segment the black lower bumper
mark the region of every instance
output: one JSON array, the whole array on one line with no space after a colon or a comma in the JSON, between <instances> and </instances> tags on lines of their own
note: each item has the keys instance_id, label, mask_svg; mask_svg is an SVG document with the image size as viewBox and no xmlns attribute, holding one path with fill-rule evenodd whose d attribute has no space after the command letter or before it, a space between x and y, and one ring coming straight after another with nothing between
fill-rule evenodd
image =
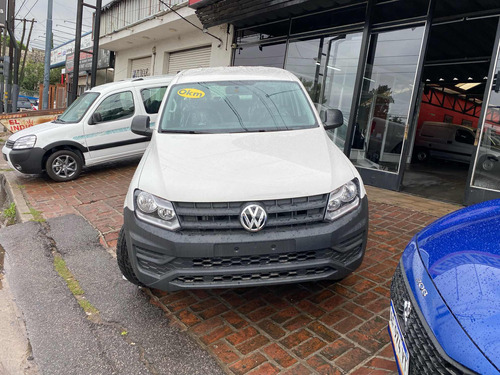
<instances>
[{"instance_id":1,"label":"black lower bumper","mask_svg":"<svg viewBox=\"0 0 500 375\"><path fill-rule=\"evenodd\" d=\"M14 168L20 172L28 174L39 174L43 172L43 168L42 164L43 157L46 151L41 148L30 148L32 149L18 150L11 150L9 154L10 161Z\"/></svg>"},{"instance_id":2,"label":"black lower bumper","mask_svg":"<svg viewBox=\"0 0 500 375\"><path fill-rule=\"evenodd\" d=\"M257 233L243 231L219 232L172 232L139 220L131 210L125 208L124 213L125 238L131 263L138 279L147 286L170 291L187 288L221 288L266 285L343 278L355 270L361 263L365 252L368 227L368 203L366 195L358 208L332 223L321 223L304 227L294 227L283 229L265 229Z\"/></svg>"}]
</instances>

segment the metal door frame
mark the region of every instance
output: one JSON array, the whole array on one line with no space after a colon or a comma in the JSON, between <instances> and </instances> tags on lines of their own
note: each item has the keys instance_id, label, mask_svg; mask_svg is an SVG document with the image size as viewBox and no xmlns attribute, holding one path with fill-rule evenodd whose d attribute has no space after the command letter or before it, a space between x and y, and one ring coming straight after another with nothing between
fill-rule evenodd
<instances>
[{"instance_id":1,"label":"metal door frame","mask_svg":"<svg viewBox=\"0 0 500 375\"><path fill-rule=\"evenodd\" d=\"M465 205L469 205L487 200L500 198L500 191L491 190L472 186L472 181L479 152L480 141L492 90L492 86L494 81L497 62L500 56L500 14L498 20L496 36L494 47L492 52L490 65L488 73L488 77L483 98L484 98L478 123L478 127L476 133L476 139L474 145L474 151L472 156L467 178L464 201ZM496 80L500 79L500 76L497 76ZM500 69L500 63L498 67Z\"/></svg>"},{"instance_id":2,"label":"metal door frame","mask_svg":"<svg viewBox=\"0 0 500 375\"><path fill-rule=\"evenodd\" d=\"M436 0L429 0L427 15L422 19L425 23L420 52L415 75L413 90L410 102L410 109L403 139L403 147L401 152L399 169L397 173L388 172L372 169L357 167L358 170L365 184L391 190L400 191L407 159L411 146L408 136L414 132L416 125L415 117L419 115L415 109L417 104L420 82L422 75L424 62L430 31L432 18ZM359 107L359 103L362 90L364 73L366 68L373 26L373 12L375 5L375 0L369 0L366 11L366 22L363 31L363 37L353 98L344 148L344 152L348 157L351 152L355 123ZM390 23L387 27L394 30L399 25ZM377 31L385 29L382 27L377 27Z\"/></svg>"}]
</instances>

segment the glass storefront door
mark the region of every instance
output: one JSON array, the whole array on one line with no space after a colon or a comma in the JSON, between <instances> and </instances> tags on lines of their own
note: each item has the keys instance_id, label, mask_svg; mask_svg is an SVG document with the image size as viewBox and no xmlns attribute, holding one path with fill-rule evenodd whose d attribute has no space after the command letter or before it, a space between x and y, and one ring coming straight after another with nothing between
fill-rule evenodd
<instances>
[{"instance_id":1,"label":"glass storefront door","mask_svg":"<svg viewBox=\"0 0 500 375\"><path fill-rule=\"evenodd\" d=\"M398 174L403 172L404 162L401 157L406 141L409 124L410 108L414 92L415 80L425 27L418 26L409 28L383 32L373 33L371 36L359 105L353 131L353 142L350 154L350 158L358 168L365 183L395 190L399 188Z\"/></svg>"},{"instance_id":2,"label":"glass storefront door","mask_svg":"<svg viewBox=\"0 0 500 375\"><path fill-rule=\"evenodd\" d=\"M500 70L500 47L496 48L493 58L495 65L493 71L497 79L491 79L489 97L484 109L482 126L478 127L479 135L477 152L475 161L472 167L472 175L470 187L466 195L466 203L469 204L489 199L500 198Z\"/></svg>"},{"instance_id":3,"label":"glass storefront door","mask_svg":"<svg viewBox=\"0 0 500 375\"><path fill-rule=\"evenodd\" d=\"M343 34L335 36L322 37L306 40L292 40L289 44L285 68L297 75L307 90L312 100L316 103L318 110L333 109L340 109L344 116L344 126L328 132L330 136L339 148L343 150L347 129L347 124L350 113L362 38L362 32L350 34Z\"/></svg>"}]
</instances>

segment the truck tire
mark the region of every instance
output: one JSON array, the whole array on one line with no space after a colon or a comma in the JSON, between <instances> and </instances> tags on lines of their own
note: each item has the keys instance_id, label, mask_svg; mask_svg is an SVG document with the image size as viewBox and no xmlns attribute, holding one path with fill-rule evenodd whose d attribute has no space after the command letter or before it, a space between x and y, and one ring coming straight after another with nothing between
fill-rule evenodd
<instances>
[{"instance_id":1,"label":"truck tire","mask_svg":"<svg viewBox=\"0 0 500 375\"><path fill-rule=\"evenodd\" d=\"M82 157L76 152L67 149L54 152L48 158L45 165L46 171L49 177L56 182L61 182L70 181L76 179L80 175L83 165Z\"/></svg>"},{"instance_id":2,"label":"truck tire","mask_svg":"<svg viewBox=\"0 0 500 375\"><path fill-rule=\"evenodd\" d=\"M125 278L130 282L134 284L140 286L144 286L137 278L133 270L128 253L125 237L123 226L119 233L119 237L118 237L116 253L117 253L117 262L120 270Z\"/></svg>"}]
</instances>

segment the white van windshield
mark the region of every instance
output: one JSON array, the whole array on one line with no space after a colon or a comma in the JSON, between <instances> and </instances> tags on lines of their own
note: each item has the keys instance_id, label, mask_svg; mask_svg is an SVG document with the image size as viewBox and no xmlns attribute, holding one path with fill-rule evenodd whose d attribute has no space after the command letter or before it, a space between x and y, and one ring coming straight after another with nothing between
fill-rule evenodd
<instances>
[{"instance_id":1,"label":"white van windshield","mask_svg":"<svg viewBox=\"0 0 500 375\"><path fill-rule=\"evenodd\" d=\"M314 113L303 91L298 83L286 81L223 81L219 82L201 82L175 85L170 90L160 123L159 131L169 133L223 133L272 131L289 130L310 128L318 126Z\"/></svg>"},{"instance_id":2,"label":"white van windshield","mask_svg":"<svg viewBox=\"0 0 500 375\"><path fill-rule=\"evenodd\" d=\"M53 122L60 123L75 123L80 121L85 114L89 108L99 95L99 93L93 92L85 92L71 104L62 115L61 115Z\"/></svg>"}]
</instances>

